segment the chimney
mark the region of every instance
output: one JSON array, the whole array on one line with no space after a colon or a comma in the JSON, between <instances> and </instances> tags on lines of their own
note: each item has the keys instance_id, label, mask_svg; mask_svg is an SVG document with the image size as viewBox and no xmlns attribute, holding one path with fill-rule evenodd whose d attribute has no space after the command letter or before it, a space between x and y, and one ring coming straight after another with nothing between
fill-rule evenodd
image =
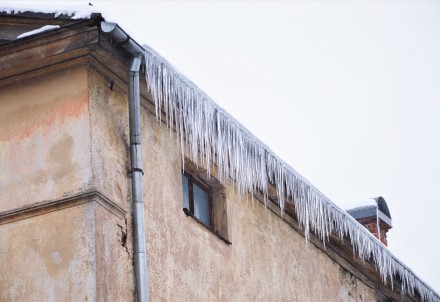
<instances>
[{"instance_id":1,"label":"chimney","mask_svg":"<svg viewBox=\"0 0 440 302\"><path fill-rule=\"evenodd\" d=\"M390 212L384 198L380 196L379 197L373 198L366 201L361 205L347 211L350 215L366 228L377 238L386 246L388 246L387 241L387 235L388 230L392 228L392 222Z\"/></svg>"}]
</instances>

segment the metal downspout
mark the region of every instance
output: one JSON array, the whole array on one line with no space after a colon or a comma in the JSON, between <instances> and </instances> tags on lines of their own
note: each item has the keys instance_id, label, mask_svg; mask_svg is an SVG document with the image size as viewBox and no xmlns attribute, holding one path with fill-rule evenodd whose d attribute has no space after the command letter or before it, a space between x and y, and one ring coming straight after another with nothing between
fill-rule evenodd
<instances>
[{"instance_id":1,"label":"metal downspout","mask_svg":"<svg viewBox=\"0 0 440 302\"><path fill-rule=\"evenodd\" d=\"M133 215L133 232L134 262L136 297L136 302L148 302L148 289L145 235L143 195L142 177L143 173L142 169L141 146L140 107L140 98L139 73L144 53L144 49L126 34L116 23L106 22L101 22L101 31L111 37L113 42L122 46L132 57L129 67L128 74L128 92L129 114L130 152L132 185Z\"/></svg>"},{"instance_id":2,"label":"metal downspout","mask_svg":"<svg viewBox=\"0 0 440 302\"><path fill-rule=\"evenodd\" d=\"M142 169L141 144L140 108L139 73L141 62L140 58L134 57L131 62L129 68L128 94L129 112L130 149L132 185L133 213L134 236L133 240L134 248L134 262L136 285L136 298L138 302L148 302L148 296L146 252L144 221L144 211L143 194L142 177L143 173Z\"/></svg>"}]
</instances>

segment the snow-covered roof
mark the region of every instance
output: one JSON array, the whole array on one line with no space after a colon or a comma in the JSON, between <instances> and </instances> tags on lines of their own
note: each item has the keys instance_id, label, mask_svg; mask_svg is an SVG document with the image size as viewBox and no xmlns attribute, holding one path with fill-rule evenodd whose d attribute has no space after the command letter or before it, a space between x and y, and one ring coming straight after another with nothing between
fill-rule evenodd
<instances>
[{"instance_id":1,"label":"snow-covered roof","mask_svg":"<svg viewBox=\"0 0 440 302\"><path fill-rule=\"evenodd\" d=\"M9 4L8 3L0 4L0 13L4 13L14 15L25 13L37 13L54 14L54 17L66 16L72 19L85 19L90 18L92 13L96 13L96 9L92 6L87 6L81 5L77 2L71 2L63 3L62 8L54 7L55 3L49 1L45 4L40 2L32 1L16 1Z\"/></svg>"},{"instance_id":2,"label":"snow-covered roof","mask_svg":"<svg viewBox=\"0 0 440 302\"><path fill-rule=\"evenodd\" d=\"M440 301L440 296L400 261L379 241L352 217L329 199L293 168L279 157L235 119L219 106L197 86L180 73L169 63L148 46L143 46L146 83L155 103L157 119L161 120L161 112L165 113L167 126L175 128L181 147L181 158L188 157L196 163L201 163L209 170L212 164L218 167L219 180L224 183L232 179L240 195L262 193L267 202L269 184L275 185L281 209L283 210L286 202L294 203L299 223L308 239L310 231L325 242L331 234L337 234L341 239L348 237L357 256L364 260L372 259L384 282L396 276L400 277L402 285L402 292L412 294L417 290L424 301ZM47 8L33 8L33 12L53 13L57 15L64 14L76 18L89 18L93 9L87 12L76 10L59 10ZM15 8L0 8L0 10L11 14L30 10L26 8Z\"/></svg>"},{"instance_id":3,"label":"snow-covered roof","mask_svg":"<svg viewBox=\"0 0 440 302\"><path fill-rule=\"evenodd\" d=\"M376 206L377 208L377 203L375 199L373 198L369 198L362 200L354 201L348 204L349 209L352 209L365 206Z\"/></svg>"}]
</instances>

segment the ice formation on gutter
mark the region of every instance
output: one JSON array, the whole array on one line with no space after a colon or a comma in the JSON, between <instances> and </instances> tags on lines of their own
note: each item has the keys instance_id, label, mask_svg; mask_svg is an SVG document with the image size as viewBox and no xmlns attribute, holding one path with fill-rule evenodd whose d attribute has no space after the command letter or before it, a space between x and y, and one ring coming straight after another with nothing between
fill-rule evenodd
<instances>
[{"instance_id":1,"label":"ice formation on gutter","mask_svg":"<svg viewBox=\"0 0 440 302\"><path fill-rule=\"evenodd\" d=\"M179 73L164 59L148 46L143 46L145 50L145 64L146 82L155 103L157 119L161 119L162 112L164 112L167 126L176 131L181 150L182 158L187 157L197 164L202 162L207 169L214 163L218 168L219 180L223 183L232 178L239 194L247 194L262 193L266 201L268 194L268 183L274 184L277 190L280 208L284 209L285 202L293 202L298 216L298 223L303 227L307 241L310 231L325 243L331 233L337 234L341 239L349 237L354 253L364 260L373 260L385 284L395 276L401 278L402 292L414 295L415 289L419 292L423 301L440 301L440 297L425 283L418 278L411 270L397 259L388 249L360 224L326 197L306 179L278 157L264 144L255 137L237 121L215 103L194 84Z\"/></svg>"}]
</instances>

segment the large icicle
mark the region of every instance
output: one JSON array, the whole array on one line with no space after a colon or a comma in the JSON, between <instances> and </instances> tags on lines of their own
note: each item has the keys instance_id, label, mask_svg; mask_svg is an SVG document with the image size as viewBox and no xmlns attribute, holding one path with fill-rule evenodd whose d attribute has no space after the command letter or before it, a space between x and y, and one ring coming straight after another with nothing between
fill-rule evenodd
<instances>
[{"instance_id":1,"label":"large icicle","mask_svg":"<svg viewBox=\"0 0 440 302\"><path fill-rule=\"evenodd\" d=\"M164 112L167 126L176 130L178 140L181 146L182 158L187 157L197 164L202 162L209 172L211 164L217 165L220 181L225 184L228 179L233 179L239 194L262 192L266 200L268 193L268 183L274 184L277 190L281 209L284 209L285 202L293 201L298 217L299 224L304 229L307 239L310 231L325 242L331 233L336 233L340 238L349 237L355 253L363 260L373 259L384 283L396 276L402 279L402 292L413 295L415 290L419 292L423 301L440 301L439 295L420 279L406 266L397 259L387 248L343 210L333 203L308 181L278 157L264 144L251 134L248 130L216 104L194 84L179 73L165 60L149 47L145 45L145 65L147 85L155 103L157 117L160 121Z\"/></svg>"}]
</instances>

